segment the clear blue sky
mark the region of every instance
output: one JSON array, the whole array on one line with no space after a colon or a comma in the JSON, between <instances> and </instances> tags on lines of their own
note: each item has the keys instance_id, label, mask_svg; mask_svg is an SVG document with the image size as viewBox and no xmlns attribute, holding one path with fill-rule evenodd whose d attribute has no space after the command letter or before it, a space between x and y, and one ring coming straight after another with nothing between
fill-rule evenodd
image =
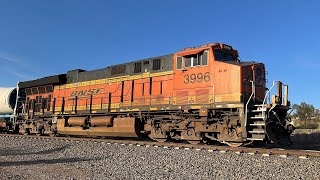
<instances>
[{"instance_id":1,"label":"clear blue sky","mask_svg":"<svg viewBox=\"0 0 320 180\"><path fill-rule=\"evenodd\" d=\"M319 73L320 65L319 53L320 47L320 1L300 1L296 0L280 1L265 1L247 0L241 1L235 0L223 1L205 0L201 1L181 0L139 0L135 1L109 0L51 0L0 0L0 86L15 86L17 81L28 80L61 73L77 68L91 70L129 61L176 52L183 48L213 42L222 42L231 45L239 51L242 60L252 60L265 63L268 71L268 78L270 82L275 79L283 81L289 85L290 93L290 100L294 103L305 101L312 104L316 107L320 107L320 77Z\"/></svg>"}]
</instances>

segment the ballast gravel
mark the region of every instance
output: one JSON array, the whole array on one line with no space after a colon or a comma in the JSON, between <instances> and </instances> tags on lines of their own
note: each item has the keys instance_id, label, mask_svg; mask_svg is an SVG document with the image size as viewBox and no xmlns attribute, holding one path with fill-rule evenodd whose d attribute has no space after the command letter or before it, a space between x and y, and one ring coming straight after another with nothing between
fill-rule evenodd
<instances>
[{"instance_id":1,"label":"ballast gravel","mask_svg":"<svg viewBox=\"0 0 320 180\"><path fill-rule=\"evenodd\" d=\"M286 158L275 156L265 157L261 155L237 154L233 152L222 153L215 151L211 152L203 150L198 151L194 149L178 149L158 147L133 146L117 144L113 144L76 141L66 141L28 138L0 137L0 179L320 179L320 158L315 158L301 159L295 156L290 156Z\"/></svg>"}]
</instances>

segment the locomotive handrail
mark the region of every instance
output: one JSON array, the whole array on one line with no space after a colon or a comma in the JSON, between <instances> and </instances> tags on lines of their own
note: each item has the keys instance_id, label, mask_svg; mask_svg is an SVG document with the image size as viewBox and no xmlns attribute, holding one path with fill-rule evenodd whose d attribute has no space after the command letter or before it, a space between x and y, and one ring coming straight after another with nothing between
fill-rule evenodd
<instances>
[{"instance_id":1,"label":"locomotive handrail","mask_svg":"<svg viewBox=\"0 0 320 180\"><path fill-rule=\"evenodd\" d=\"M71 112L76 113L73 111L90 111L90 105L92 111L98 110L111 109L126 108L124 109L136 108L139 106L150 106L150 102L155 105L181 105L186 104L190 105L205 104L212 104L212 94L207 94L196 96L173 96L172 94L168 95L162 95L158 94L150 98L149 94L147 97L134 98L132 102L128 97L131 97L128 95L124 96L125 100L122 102L119 101L121 97L120 95L112 96L112 103L110 102L111 96L108 97L107 93L102 94L92 94L92 104L91 101L91 95L80 96L64 97L64 104L63 101L63 97L57 97L53 99L53 104L51 107L50 111L54 112L54 113L58 112L62 113L66 112L70 113ZM253 90L253 94L250 97L249 103L250 103L256 93ZM230 102L240 103L235 99L231 99ZM216 94L219 96L224 94ZM252 88L255 88L254 83ZM247 107L250 105L248 104ZM227 101L227 99L224 100Z\"/></svg>"},{"instance_id":2,"label":"locomotive handrail","mask_svg":"<svg viewBox=\"0 0 320 180\"><path fill-rule=\"evenodd\" d=\"M252 86L252 92L246 104L245 117L245 128L247 125L247 117L248 109L248 105L252 98L254 94L254 90L255 86L254 85L254 81L250 81Z\"/></svg>"},{"instance_id":3,"label":"locomotive handrail","mask_svg":"<svg viewBox=\"0 0 320 180\"><path fill-rule=\"evenodd\" d=\"M272 87L269 89L268 90L264 98L263 104L263 108L265 106L266 102L266 101L268 94L270 94L271 91L275 85L275 83L279 81L280 80L274 80L273 83ZM264 120L266 120L265 113L265 111L262 111L262 115L264 118Z\"/></svg>"},{"instance_id":4,"label":"locomotive handrail","mask_svg":"<svg viewBox=\"0 0 320 180\"><path fill-rule=\"evenodd\" d=\"M268 95L275 85L275 82L278 82L278 80L274 80L273 83L272 87L269 89L268 90L264 98L263 104L264 106Z\"/></svg>"}]
</instances>

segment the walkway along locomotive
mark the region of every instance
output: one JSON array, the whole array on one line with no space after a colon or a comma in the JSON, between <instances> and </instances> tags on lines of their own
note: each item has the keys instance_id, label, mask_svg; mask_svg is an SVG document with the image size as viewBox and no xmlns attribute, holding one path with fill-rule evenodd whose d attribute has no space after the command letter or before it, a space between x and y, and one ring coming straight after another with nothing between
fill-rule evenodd
<instances>
[{"instance_id":1,"label":"walkway along locomotive","mask_svg":"<svg viewBox=\"0 0 320 180\"><path fill-rule=\"evenodd\" d=\"M241 62L238 58L238 52L230 46L220 43L214 43L192 48L188 48L176 53L107 67L102 69L87 71L78 69L69 71L65 74L56 75L19 83L20 92L24 92L25 96L19 96L18 101L24 104L16 112L14 122L18 127L21 134L73 135L113 137L136 137L147 136L154 140L162 142L168 139L185 140L191 143L214 140L233 146L238 146L248 142L268 140L277 144L281 136L288 133L286 117L289 108L288 93L288 86L283 84L279 81L274 81L273 85L277 84L277 94L272 96L272 103L267 103L267 96L265 68L264 64L255 62Z\"/></svg>"}]
</instances>

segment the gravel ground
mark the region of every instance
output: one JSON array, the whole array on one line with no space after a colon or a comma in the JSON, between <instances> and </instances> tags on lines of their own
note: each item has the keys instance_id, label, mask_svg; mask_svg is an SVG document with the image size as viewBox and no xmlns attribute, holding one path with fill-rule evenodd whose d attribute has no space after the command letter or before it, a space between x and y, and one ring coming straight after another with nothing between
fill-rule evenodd
<instances>
[{"instance_id":1,"label":"gravel ground","mask_svg":"<svg viewBox=\"0 0 320 180\"><path fill-rule=\"evenodd\" d=\"M250 155L244 154L238 155L232 152L225 153L178 149L169 149L141 146L141 147L116 144L112 144L88 142L65 141L32 139L26 138L0 137L0 179L219 179L308 179L319 179L320 175L320 158L299 159L298 157L292 157L282 158L278 156L274 156L264 157L260 155Z\"/></svg>"}]
</instances>

